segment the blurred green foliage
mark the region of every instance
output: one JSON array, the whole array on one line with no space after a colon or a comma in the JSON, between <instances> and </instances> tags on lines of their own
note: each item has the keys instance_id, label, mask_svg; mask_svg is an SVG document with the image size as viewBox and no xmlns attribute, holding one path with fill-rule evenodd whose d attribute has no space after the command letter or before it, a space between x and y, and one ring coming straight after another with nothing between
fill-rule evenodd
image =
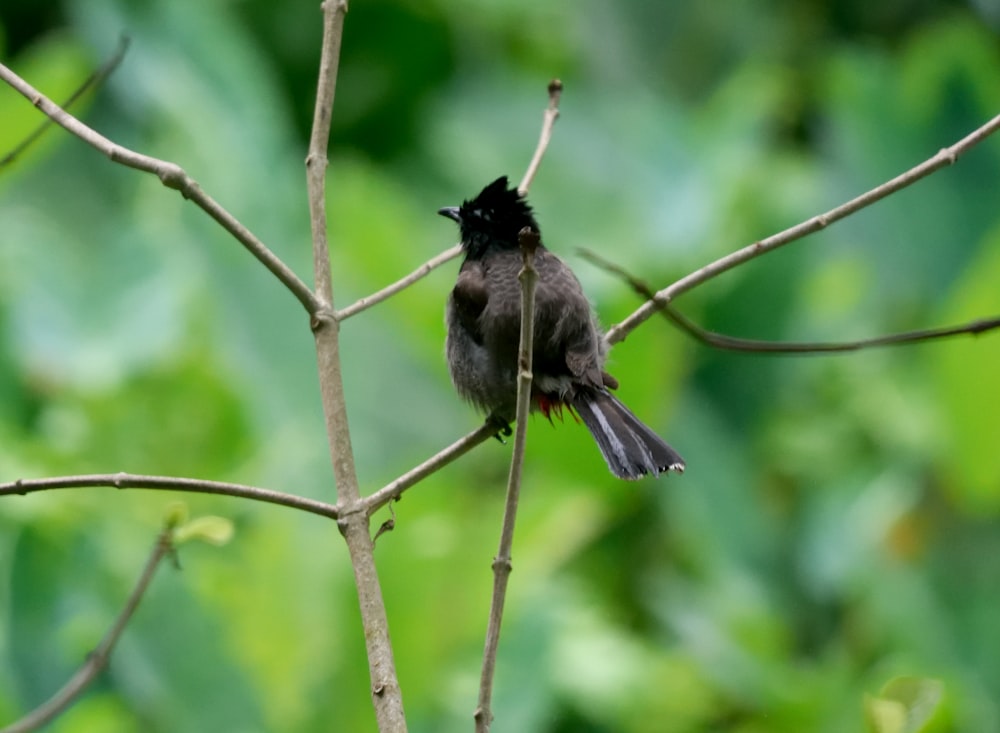
<instances>
[{"instance_id":1,"label":"blurred green foliage","mask_svg":"<svg viewBox=\"0 0 1000 733\"><path fill-rule=\"evenodd\" d=\"M781 358L709 352L653 319L611 354L624 399L688 458L687 474L628 486L611 479L582 428L533 422L499 666L494 731L554 733L1000 731L1000 526L1000 336L837 357ZM650 3L357 0L348 14L331 149L330 220L337 303L345 304L399 277L455 241L453 227L433 214L503 173L519 176L532 152L550 77L567 84L555 139L531 194L548 246L570 259L607 324L623 319L638 303L623 284L574 257L574 246L589 246L660 286L724 253L817 214L909 168L1000 112L1000 16L993 4L951 1ZM333 491L308 328L297 303L209 219L151 178L114 165L55 129L0 175L0 480L93 471L155 472L248 482L331 500ZM179 163L304 277L310 264L303 167L321 29L318 3L98 0L0 0L2 59L52 98L62 99L128 35L133 44L121 69L74 111L114 141ZM351 567L333 524L276 507L190 495L192 513L228 516L237 530L228 546L184 545L181 573L163 567L100 680L52 731L374 731ZM974 319L1000 311L1000 140L988 140L953 167L811 238L739 269L677 302L709 329L765 339L846 339ZM0 500L0 722L13 720L57 690L109 626L138 574L171 496L92 488ZM379 540L377 552L411 731L470 730L509 449L489 443L408 493L396 508L397 530ZM479 419L452 394L443 360L443 302L456 268L452 264L342 328L349 408L362 483L372 490L473 427ZM0 151L7 151L41 120L36 110L7 88L0 89Z\"/></svg>"}]
</instances>

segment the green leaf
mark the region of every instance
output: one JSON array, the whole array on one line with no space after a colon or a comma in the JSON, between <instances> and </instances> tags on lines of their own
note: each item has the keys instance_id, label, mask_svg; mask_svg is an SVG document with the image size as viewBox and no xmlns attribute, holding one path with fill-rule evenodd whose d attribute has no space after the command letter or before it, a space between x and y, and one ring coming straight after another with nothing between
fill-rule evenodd
<instances>
[{"instance_id":1,"label":"green leaf","mask_svg":"<svg viewBox=\"0 0 1000 733\"><path fill-rule=\"evenodd\" d=\"M207 515L196 518L177 528L174 534L174 541L176 545L192 540L199 540L220 546L229 542L234 533L234 527L232 521L223 517L212 515Z\"/></svg>"},{"instance_id":2,"label":"green leaf","mask_svg":"<svg viewBox=\"0 0 1000 733\"><path fill-rule=\"evenodd\" d=\"M917 733L930 730L930 724L942 701L944 687L940 680L918 677L902 676L891 679L883 688L878 697L865 696L865 712L869 729L874 733Z\"/></svg>"}]
</instances>

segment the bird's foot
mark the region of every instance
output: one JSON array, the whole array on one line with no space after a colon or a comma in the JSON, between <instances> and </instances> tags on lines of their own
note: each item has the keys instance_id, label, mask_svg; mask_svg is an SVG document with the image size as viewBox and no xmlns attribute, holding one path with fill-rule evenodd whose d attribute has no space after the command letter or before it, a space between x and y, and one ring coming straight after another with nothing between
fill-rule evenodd
<instances>
[{"instance_id":1,"label":"bird's foot","mask_svg":"<svg viewBox=\"0 0 1000 733\"><path fill-rule=\"evenodd\" d=\"M511 436L513 432L509 421L495 413L491 413L486 419L486 424L496 429L494 437L504 445L506 441L503 439Z\"/></svg>"}]
</instances>

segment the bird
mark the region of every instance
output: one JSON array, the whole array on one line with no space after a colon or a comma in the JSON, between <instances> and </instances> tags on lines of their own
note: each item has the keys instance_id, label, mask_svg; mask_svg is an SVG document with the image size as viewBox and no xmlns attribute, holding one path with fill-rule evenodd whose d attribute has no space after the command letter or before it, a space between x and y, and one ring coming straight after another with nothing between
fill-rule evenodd
<instances>
[{"instance_id":1,"label":"bird","mask_svg":"<svg viewBox=\"0 0 1000 733\"><path fill-rule=\"evenodd\" d=\"M521 310L519 272L523 263L518 234L525 226L541 238L534 212L524 197L503 175L486 186L475 198L437 212L458 223L464 259L446 305L446 358L452 383L460 396L487 414L487 420L509 431L509 423L515 419ZM682 472L686 464L679 454L609 391L618 387L618 381L604 370L608 346L580 283L568 265L539 242L533 263L537 273L532 371L532 409L551 420L567 411L581 420L593 437L611 473L620 479L634 480L671 471Z\"/></svg>"}]
</instances>

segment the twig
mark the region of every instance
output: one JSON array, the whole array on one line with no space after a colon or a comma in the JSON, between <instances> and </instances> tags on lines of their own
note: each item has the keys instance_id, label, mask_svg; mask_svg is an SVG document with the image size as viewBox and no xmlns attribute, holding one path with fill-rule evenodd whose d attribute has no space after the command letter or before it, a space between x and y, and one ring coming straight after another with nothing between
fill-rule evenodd
<instances>
[{"instance_id":1,"label":"twig","mask_svg":"<svg viewBox=\"0 0 1000 733\"><path fill-rule=\"evenodd\" d=\"M166 187L179 191L184 198L191 200L231 234L288 288L310 314L315 314L323 304L289 267L230 213L202 190L195 180L176 164L132 151L106 138L68 113L31 86L5 65L0 64L0 78L16 90L56 123L117 163L156 175Z\"/></svg>"},{"instance_id":2,"label":"twig","mask_svg":"<svg viewBox=\"0 0 1000 733\"><path fill-rule=\"evenodd\" d=\"M381 536L386 533L393 531L395 528L395 513L391 504L389 506L390 518L384 521L374 535L372 539L373 546Z\"/></svg>"},{"instance_id":3,"label":"twig","mask_svg":"<svg viewBox=\"0 0 1000 733\"><path fill-rule=\"evenodd\" d=\"M285 506L333 519L339 518L337 507L327 503L273 490L238 484L179 477L131 474L122 472L111 474L94 474L19 480L0 484L0 496L11 495L22 495L47 490L94 487L111 487L119 489L145 489L177 491L231 496Z\"/></svg>"},{"instance_id":4,"label":"twig","mask_svg":"<svg viewBox=\"0 0 1000 733\"><path fill-rule=\"evenodd\" d=\"M474 716L476 733L488 733L492 721L491 700L502 617L508 580L512 569L511 556L514 528L520 492L533 376L532 371L535 289L538 277L534 264L535 251L540 241L538 234L526 227L519 232L519 242L523 257L523 266L518 277L521 284L521 318L516 423L505 507L498 553L493 563L494 583L483 661L478 703Z\"/></svg>"},{"instance_id":5,"label":"twig","mask_svg":"<svg viewBox=\"0 0 1000 733\"><path fill-rule=\"evenodd\" d=\"M64 110L69 108L89 89L101 83L116 69L123 59L130 43L128 38L124 35L120 37L118 47L112 57L90 75L60 106ZM52 118L47 118L27 136L27 137L0 160L0 169L12 163L50 128L53 123Z\"/></svg>"},{"instance_id":6,"label":"twig","mask_svg":"<svg viewBox=\"0 0 1000 733\"><path fill-rule=\"evenodd\" d=\"M322 7L324 15L324 31L318 75L317 93L306 163L308 198L312 236L316 295L327 304L332 304L333 297L326 224L325 182L328 163L328 145L339 64L344 21L348 7L346 0L324 0Z\"/></svg>"},{"instance_id":7,"label":"twig","mask_svg":"<svg viewBox=\"0 0 1000 733\"><path fill-rule=\"evenodd\" d=\"M619 324L609 330L604 337L610 346L622 340L633 330L675 297L742 263L809 235L914 183L944 166L953 164L957 158L1000 128L1000 114L953 145L943 149L929 159L900 175L848 202L779 233L738 250L707 265L657 292L654 299L650 299Z\"/></svg>"},{"instance_id":8,"label":"twig","mask_svg":"<svg viewBox=\"0 0 1000 733\"><path fill-rule=\"evenodd\" d=\"M366 510L369 516L401 495L404 491L438 470L452 462L496 434L496 426L491 423L486 423L364 499Z\"/></svg>"},{"instance_id":9,"label":"twig","mask_svg":"<svg viewBox=\"0 0 1000 733\"><path fill-rule=\"evenodd\" d=\"M543 122L537 147L518 189L522 196L527 194L550 142L554 125L559 115L559 104L563 85L559 79L553 79L548 86L549 103L543 115Z\"/></svg>"},{"instance_id":10,"label":"twig","mask_svg":"<svg viewBox=\"0 0 1000 733\"><path fill-rule=\"evenodd\" d=\"M371 295L363 297L354 303L336 312L335 318L343 320L359 313L385 300L420 280L441 265L460 255L462 251L460 245L455 245L434 257L403 278ZM538 143L533 156L519 186L519 191L523 196L527 193L550 142L554 124L559 115L558 107L563 86L560 80L554 78L548 85L549 102L543 116L543 122Z\"/></svg>"},{"instance_id":11,"label":"twig","mask_svg":"<svg viewBox=\"0 0 1000 733\"><path fill-rule=\"evenodd\" d=\"M172 537L173 527L168 526L161 531L139 579L127 600L123 609L96 649L90 653L84 663L59 691L44 703L19 720L1 729L0 733L26 733L37 730L60 714L75 700L106 666L114 647L145 593L161 560L172 551Z\"/></svg>"},{"instance_id":12,"label":"twig","mask_svg":"<svg viewBox=\"0 0 1000 733\"><path fill-rule=\"evenodd\" d=\"M323 312L313 314L312 324L315 341L321 398L337 490L340 515L338 526L348 546L357 589L371 683L371 692L378 728L381 733L405 733L406 727L402 697L397 677L385 606L375 564L369 517L360 495L346 408L340 356L339 324L333 312L334 296L326 232L325 187L328 141L345 16L348 9L346 0L324 0L322 7L324 15L322 51L313 124L306 163L315 278L317 295L324 307Z\"/></svg>"},{"instance_id":13,"label":"twig","mask_svg":"<svg viewBox=\"0 0 1000 733\"><path fill-rule=\"evenodd\" d=\"M362 298L350 305L336 312L335 316L337 320L343 320L351 317L391 297L426 276L433 270L460 255L462 251L461 245L457 244L427 261L407 276L375 293Z\"/></svg>"},{"instance_id":14,"label":"twig","mask_svg":"<svg viewBox=\"0 0 1000 733\"><path fill-rule=\"evenodd\" d=\"M773 354L814 354L851 352L869 348L910 344L966 334L978 335L1000 327L1000 317L981 319L962 325L909 331L878 337L845 342L777 342L733 337L704 329L685 316L669 302L663 302L660 313L688 335L702 343L718 349L742 352ZM585 248L579 248L577 252L592 263L624 279L636 293L650 300L657 300L657 295L648 284L628 272L620 266Z\"/></svg>"}]
</instances>

